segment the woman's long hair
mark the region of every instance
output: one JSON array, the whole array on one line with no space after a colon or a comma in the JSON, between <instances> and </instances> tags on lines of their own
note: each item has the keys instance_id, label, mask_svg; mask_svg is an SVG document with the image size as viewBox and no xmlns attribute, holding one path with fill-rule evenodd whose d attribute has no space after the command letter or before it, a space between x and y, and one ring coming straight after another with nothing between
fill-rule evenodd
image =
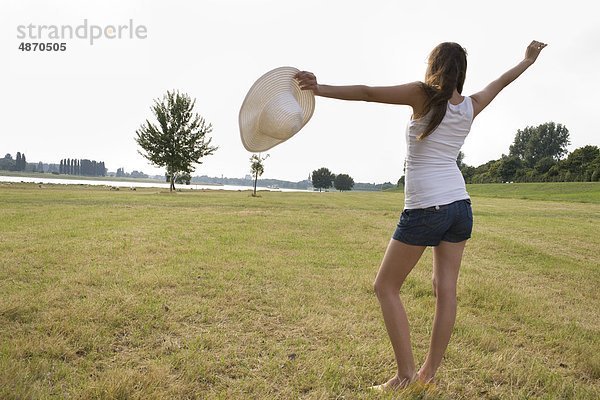
<instances>
[{"instance_id":1,"label":"woman's long hair","mask_svg":"<svg viewBox=\"0 0 600 400\"><path fill-rule=\"evenodd\" d=\"M462 93L467 67L466 50L457 43L448 42L444 42L435 47L429 55L428 66L425 77L425 81L421 83L422 87L426 94L427 98L421 118L431 112L431 118L428 123L424 132L417 136L419 140L424 138L431 134L441 122L445 115L447 107L447 101L451 98L455 88L460 93Z\"/></svg>"}]
</instances>

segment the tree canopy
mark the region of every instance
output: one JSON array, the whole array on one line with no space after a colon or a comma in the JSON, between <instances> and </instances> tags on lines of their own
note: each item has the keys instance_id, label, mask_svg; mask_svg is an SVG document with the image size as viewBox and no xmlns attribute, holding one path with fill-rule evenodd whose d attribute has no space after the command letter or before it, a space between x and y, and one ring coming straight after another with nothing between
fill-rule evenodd
<instances>
[{"instance_id":1,"label":"tree canopy","mask_svg":"<svg viewBox=\"0 0 600 400\"><path fill-rule=\"evenodd\" d=\"M18 151L16 155L15 165L14 169L17 171L25 171L27 166L27 164L26 157L24 153L22 154Z\"/></svg>"},{"instance_id":2,"label":"tree canopy","mask_svg":"<svg viewBox=\"0 0 600 400\"><path fill-rule=\"evenodd\" d=\"M313 171L311 175L312 176L311 180L314 188L318 188L319 190L326 189L330 188L335 177L329 169L322 167L317 170Z\"/></svg>"},{"instance_id":3,"label":"tree canopy","mask_svg":"<svg viewBox=\"0 0 600 400\"><path fill-rule=\"evenodd\" d=\"M517 131L514 141L509 150L509 156L513 156L524 162L526 166L531 168L535 167L536 163L545 158L551 158L558 162L567 152L567 147L570 143L568 129L563 125L552 122L548 122L535 127L526 127L525 129Z\"/></svg>"},{"instance_id":4,"label":"tree canopy","mask_svg":"<svg viewBox=\"0 0 600 400\"><path fill-rule=\"evenodd\" d=\"M194 112L195 100L185 93L167 91L161 100L157 98L151 108L157 120L158 126L148 120L136 131L136 141L143 150L138 152L156 166L166 168L166 173L170 178L170 191L174 190L178 176L191 174L195 169L195 164L201 164L200 158L212 154L219 148L210 145L212 138L206 136L212 131L212 125L205 122L204 118Z\"/></svg>"},{"instance_id":5,"label":"tree canopy","mask_svg":"<svg viewBox=\"0 0 600 400\"><path fill-rule=\"evenodd\" d=\"M334 181L334 188L340 191L347 191L352 190L352 189L354 185L354 180L347 174L338 174L337 176L336 174Z\"/></svg>"}]
</instances>

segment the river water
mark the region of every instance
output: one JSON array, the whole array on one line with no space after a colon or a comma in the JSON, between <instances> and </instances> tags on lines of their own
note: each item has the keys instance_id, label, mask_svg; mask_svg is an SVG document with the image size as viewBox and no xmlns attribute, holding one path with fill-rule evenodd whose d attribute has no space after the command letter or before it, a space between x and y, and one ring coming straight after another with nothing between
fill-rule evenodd
<instances>
[{"instance_id":1,"label":"river water","mask_svg":"<svg viewBox=\"0 0 600 400\"><path fill-rule=\"evenodd\" d=\"M169 183L155 182L143 182L99 180L77 179L48 178L44 177L26 177L4 176L0 176L0 182L6 182L19 183L23 182L30 183L55 184L108 186L132 188L169 188ZM189 185L179 184L175 185L176 189L197 190L221 190L238 191L251 190L254 188L250 186L222 185L205 185L193 183ZM257 186L257 190L265 191L296 192L307 192L305 190L270 188Z\"/></svg>"}]
</instances>

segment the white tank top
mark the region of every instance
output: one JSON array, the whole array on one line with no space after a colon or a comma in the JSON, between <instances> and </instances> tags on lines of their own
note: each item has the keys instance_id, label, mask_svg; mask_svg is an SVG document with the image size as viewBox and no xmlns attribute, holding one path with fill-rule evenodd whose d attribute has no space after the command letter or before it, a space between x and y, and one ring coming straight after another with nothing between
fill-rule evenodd
<instances>
[{"instance_id":1,"label":"white tank top","mask_svg":"<svg viewBox=\"0 0 600 400\"><path fill-rule=\"evenodd\" d=\"M425 129L429 118L428 116L415 120L410 119L406 131L407 154L405 168L405 209L424 208L451 203L455 201L469 198L463 177L457 165L458 154L470 130L473 119L473 105L470 97L464 97L463 101L457 105L447 102L447 111L440 125L428 136L422 140L416 139Z\"/></svg>"}]
</instances>

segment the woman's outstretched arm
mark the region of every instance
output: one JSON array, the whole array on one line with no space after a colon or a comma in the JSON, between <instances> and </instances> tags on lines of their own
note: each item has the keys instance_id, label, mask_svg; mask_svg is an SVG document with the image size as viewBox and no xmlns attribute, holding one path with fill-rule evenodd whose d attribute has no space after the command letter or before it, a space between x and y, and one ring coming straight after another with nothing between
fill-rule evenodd
<instances>
[{"instance_id":1,"label":"woman's outstretched arm","mask_svg":"<svg viewBox=\"0 0 600 400\"><path fill-rule=\"evenodd\" d=\"M420 105L424 97L424 93L419 82L408 83L402 85L383 87L373 87L364 85L336 86L319 84L314 74L306 71L301 71L295 76L303 90L312 90L314 94L318 96L345 100L375 102L390 104L410 105L411 106Z\"/></svg>"},{"instance_id":2,"label":"woman's outstretched arm","mask_svg":"<svg viewBox=\"0 0 600 400\"><path fill-rule=\"evenodd\" d=\"M541 50L548 45L537 41L532 41L527 48L524 59L515 66L507 71L498 78L492 82L481 91L470 96L473 102L474 116L476 116L486 107L487 107L500 91L507 86L517 78L528 68L535 62L541 51Z\"/></svg>"}]
</instances>

